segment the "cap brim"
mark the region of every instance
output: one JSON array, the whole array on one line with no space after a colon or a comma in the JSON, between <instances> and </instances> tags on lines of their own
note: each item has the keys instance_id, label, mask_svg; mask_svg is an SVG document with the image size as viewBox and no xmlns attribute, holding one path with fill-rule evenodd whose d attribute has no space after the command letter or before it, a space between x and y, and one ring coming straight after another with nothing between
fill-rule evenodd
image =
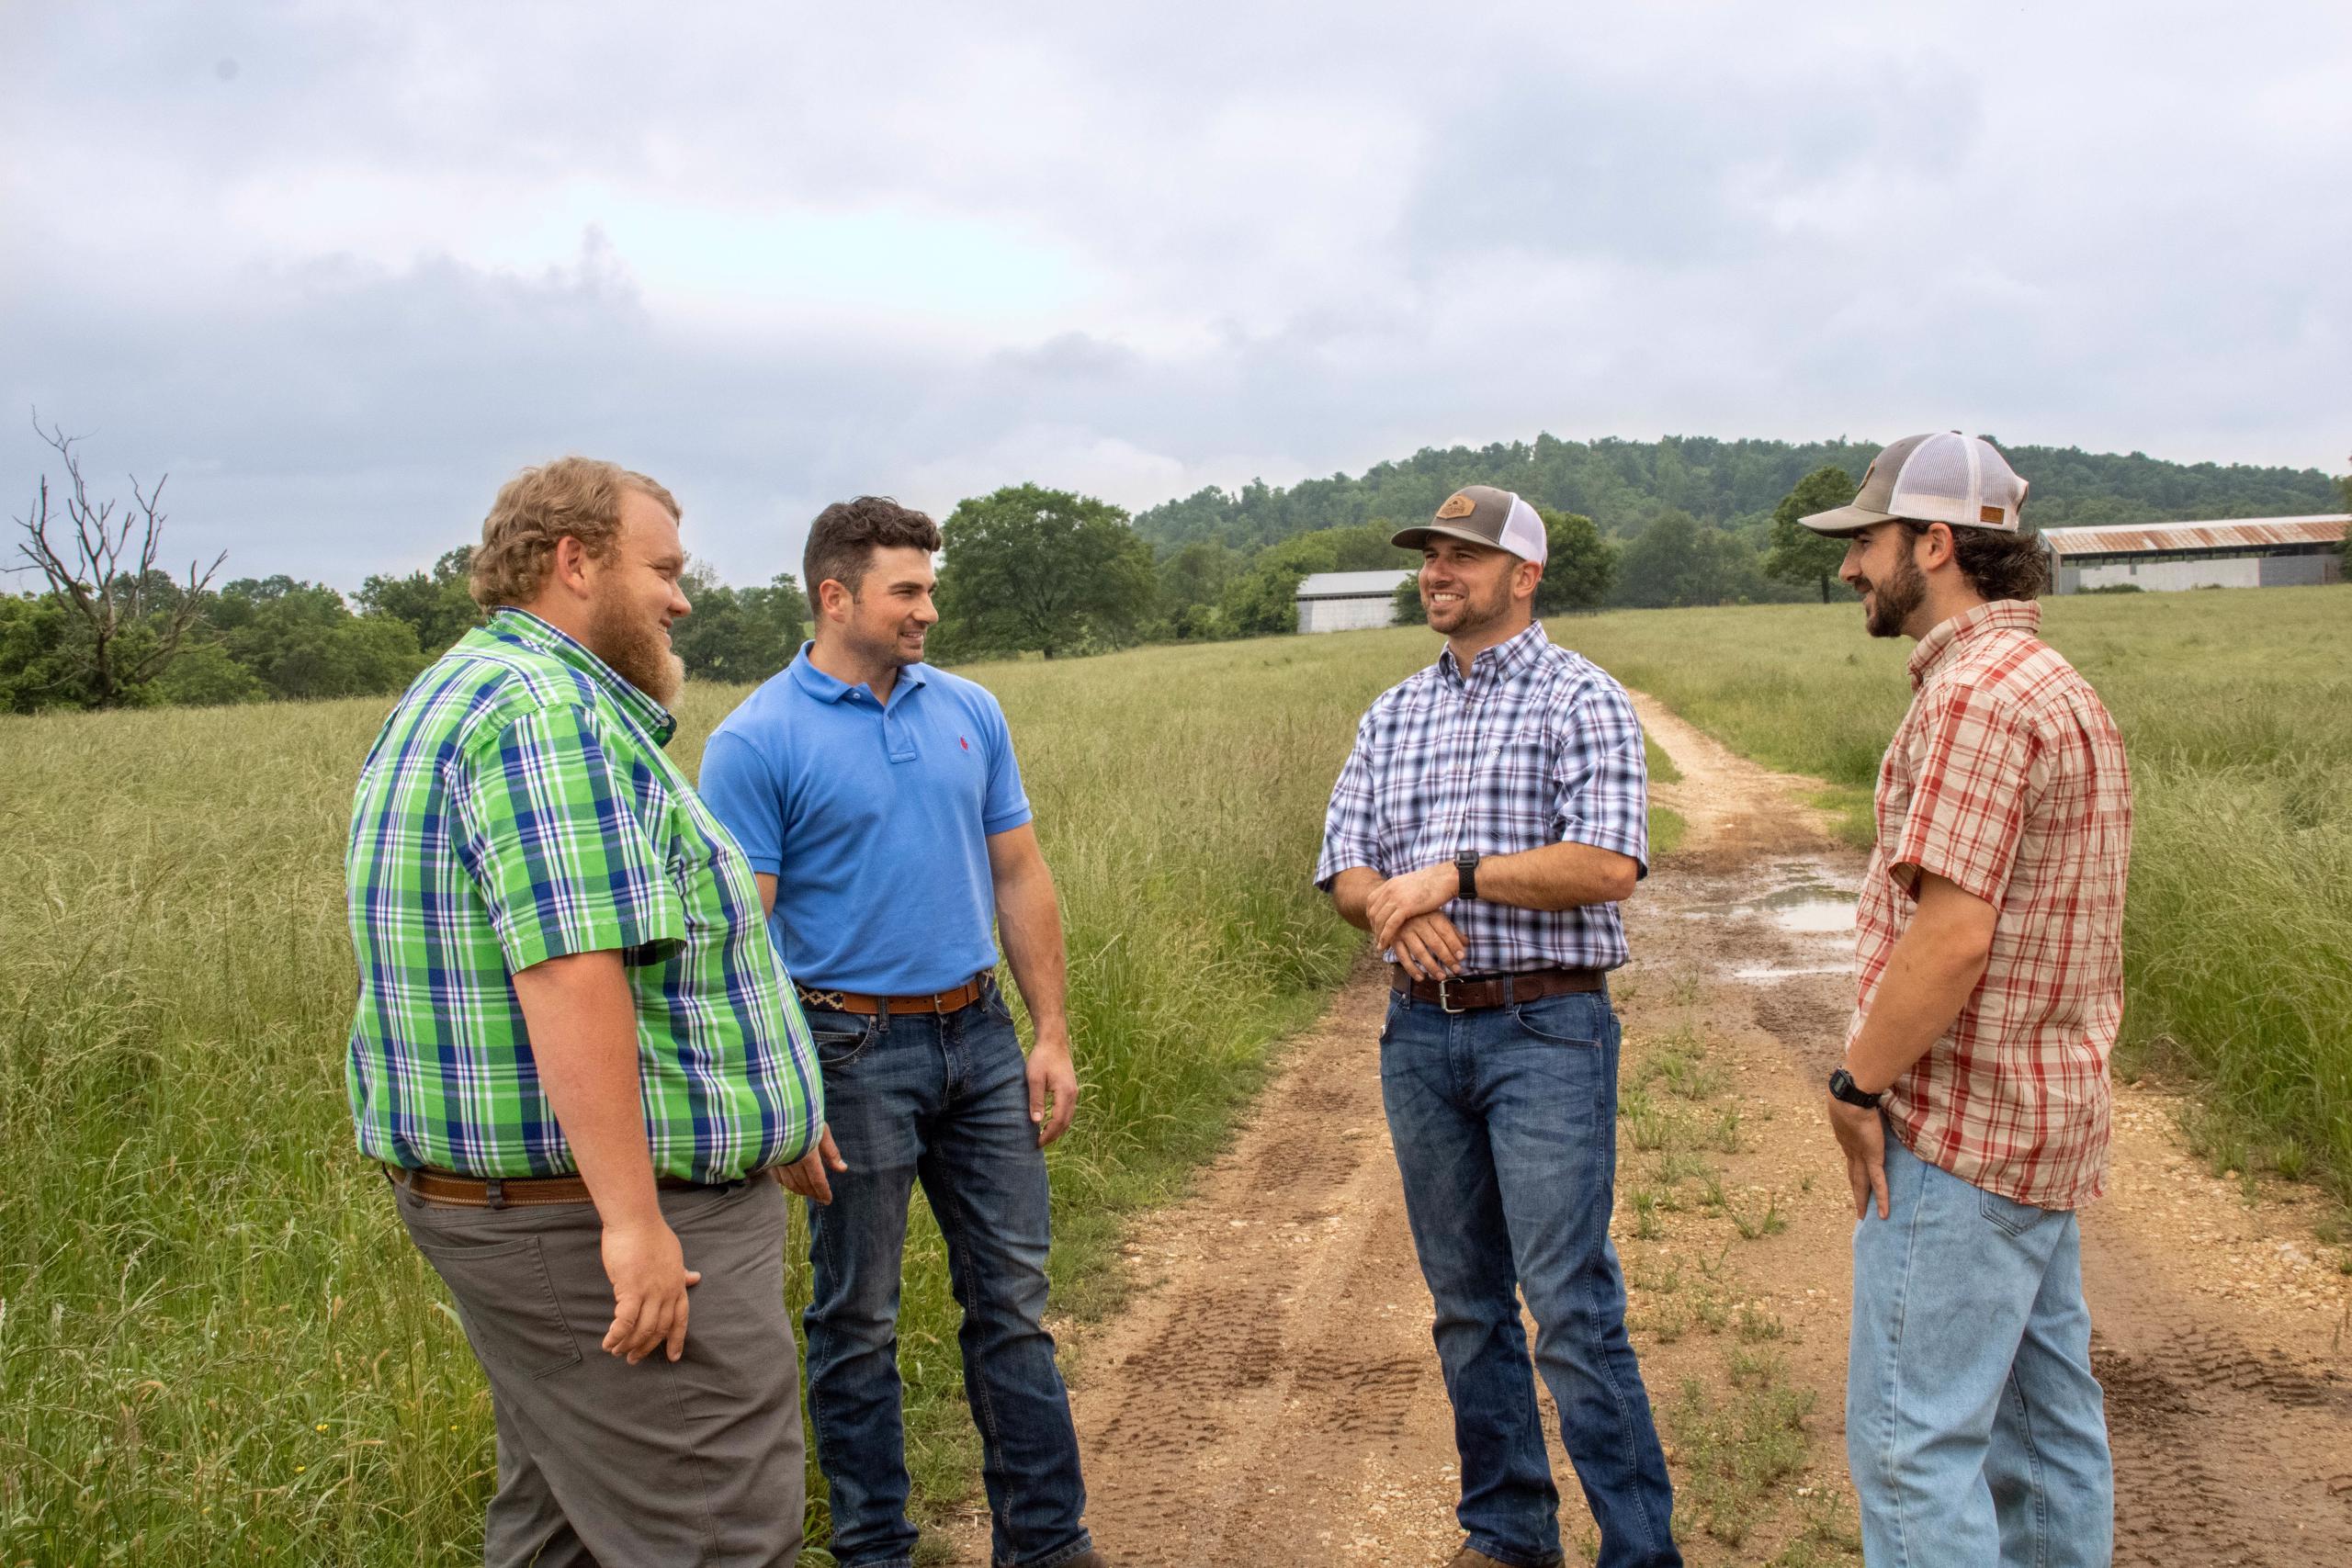
<instances>
[{"instance_id":1,"label":"cap brim","mask_svg":"<svg viewBox=\"0 0 2352 1568\"><path fill-rule=\"evenodd\" d=\"M1391 536L1392 545L1406 548L1419 548L1431 535L1442 536L1503 553L1512 553L1507 547L1486 536L1466 531L1432 525L1423 525L1402 529Z\"/></svg>"},{"instance_id":2,"label":"cap brim","mask_svg":"<svg viewBox=\"0 0 2352 1568\"><path fill-rule=\"evenodd\" d=\"M1872 525L1895 520L1892 514L1853 505L1849 505L1800 517L1801 525L1818 534L1829 536L1849 536Z\"/></svg>"}]
</instances>

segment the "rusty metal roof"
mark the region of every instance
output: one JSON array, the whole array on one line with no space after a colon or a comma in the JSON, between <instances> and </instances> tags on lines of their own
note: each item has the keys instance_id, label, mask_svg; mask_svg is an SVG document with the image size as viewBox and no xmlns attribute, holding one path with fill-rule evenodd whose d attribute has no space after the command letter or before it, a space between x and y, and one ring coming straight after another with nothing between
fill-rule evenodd
<instances>
[{"instance_id":1,"label":"rusty metal roof","mask_svg":"<svg viewBox=\"0 0 2352 1568\"><path fill-rule=\"evenodd\" d=\"M2188 550L2238 549L2290 545L2327 545L2344 540L2352 514L2317 514L2305 516L2173 522L2050 528L2041 532L2054 552L2061 557L2113 554L2166 553Z\"/></svg>"}]
</instances>

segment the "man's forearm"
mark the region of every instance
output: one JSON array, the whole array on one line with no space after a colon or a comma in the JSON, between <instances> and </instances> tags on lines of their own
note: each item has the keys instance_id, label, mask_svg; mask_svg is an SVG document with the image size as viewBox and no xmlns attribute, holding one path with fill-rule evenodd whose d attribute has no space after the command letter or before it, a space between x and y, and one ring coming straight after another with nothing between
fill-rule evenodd
<instances>
[{"instance_id":1,"label":"man's forearm","mask_svg":"<svg viewBox=\"0 0 2352 1568\"><path fill-rule=\"evenodd\" d=\"M1890 953L1887 968L1844 1062L1859 1088L1868 1092L1883 1092L1950 1030L1984 975L1987 953L1973 941L1917 918Z\"/></svg>"},{"instance_id":2,"label":"man's forearm","mask_svg":"<svg viewBox=\"0 0 2352 1568\"><path fill-rule=\"evenodd\" d=\"M1066 1012L1067 965L1066 946L1055 887L1049 870L1041 860L997 888L1000 930L1008 962L1037 1035L1066 1038L1068 1030Z\"/></svg>"},{"instance_id":3,"label":"man's forearm","mask_svg":"<svg viewBox=\"0 0 2352 1568\"><path fill-rule=\"evenodd\" d=\"M1361 930L1371 931L1371 922L1366 905L1371 894L1385 879L1370 867L1345 868L1335 875L1330 892L1336 912L1346 921Z\"/></svg>"},{"instance_id":4,"label":"man's forearm","mask_svg":"<svg viewBox=\"0 0 2352 1568\"><path fill-rule=\"evenodd\" d=\"M635 1006L618 952L606 951L551 959L514 976L539 1078L552 1111L603 1222L609 1227L661 1219L642 1111Z\"/></svg>"},{"instance_id":5,"label":"man's forearm","mask_svg":"<svg viewBox=\"0 0 2352 1568\"><path fill-rule=\"evenodd\" d=\"M1638 882L1639 866L1632 857L1591 845L1564 841L1518 852L1482 858L1476 873L1476 894L1480 899L1529 909L1559 910L1596 904L1620 902L1632 896Z\"/></svg>"}]
</instances>

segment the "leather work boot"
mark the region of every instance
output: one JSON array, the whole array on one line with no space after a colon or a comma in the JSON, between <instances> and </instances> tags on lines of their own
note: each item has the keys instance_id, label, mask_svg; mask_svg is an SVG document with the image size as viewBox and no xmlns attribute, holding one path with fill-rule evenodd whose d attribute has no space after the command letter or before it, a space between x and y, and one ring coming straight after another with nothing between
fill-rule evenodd
<instances>
[{"instance_id":1,"label":"leather work boot","mask_svg":"<svg viewBox=\"0 0 2352 1568\"><path fill-rule=\"evenodd\" d=\"M1060 1563L1057 1568L1111 1568L1109 1562L1098 1550L1090 1547L1087 1551Z\"/></svg>"}]
</instances>

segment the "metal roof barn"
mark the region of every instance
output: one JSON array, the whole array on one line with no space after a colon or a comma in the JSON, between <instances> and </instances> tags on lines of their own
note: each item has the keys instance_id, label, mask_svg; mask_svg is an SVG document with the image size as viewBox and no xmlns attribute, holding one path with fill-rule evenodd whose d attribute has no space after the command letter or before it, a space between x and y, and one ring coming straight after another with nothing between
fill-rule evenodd
<instances>
[{"instance_id":1,"label":"metal roof barn","mask_svg":"<svg viewBox=\"0 0 2352 1568\"><path fill-rule=\"evenodd\" d=\"M2342 581L2341 547L2352 514L2315 514L2303 516L2170 522L2050 528L2040 535L2052 554L2056 592L2063 593L2132 587L2160 592L2206 587L2305 585Z\"/></svg>"},{"instance_id":2,"label":"metal roof barn","mask_svg":"<svg viewBox=\"0 0 2352 1568\"><path fill-rule=\"evenodd\" d=\"M1400 586L1417 576L1412 570L1398 569L1366 571L1315 573L1304 578L1295 595L1299 633L1318 633L1393 625L1395 595Z\"/></svg>"}]
</instances>

